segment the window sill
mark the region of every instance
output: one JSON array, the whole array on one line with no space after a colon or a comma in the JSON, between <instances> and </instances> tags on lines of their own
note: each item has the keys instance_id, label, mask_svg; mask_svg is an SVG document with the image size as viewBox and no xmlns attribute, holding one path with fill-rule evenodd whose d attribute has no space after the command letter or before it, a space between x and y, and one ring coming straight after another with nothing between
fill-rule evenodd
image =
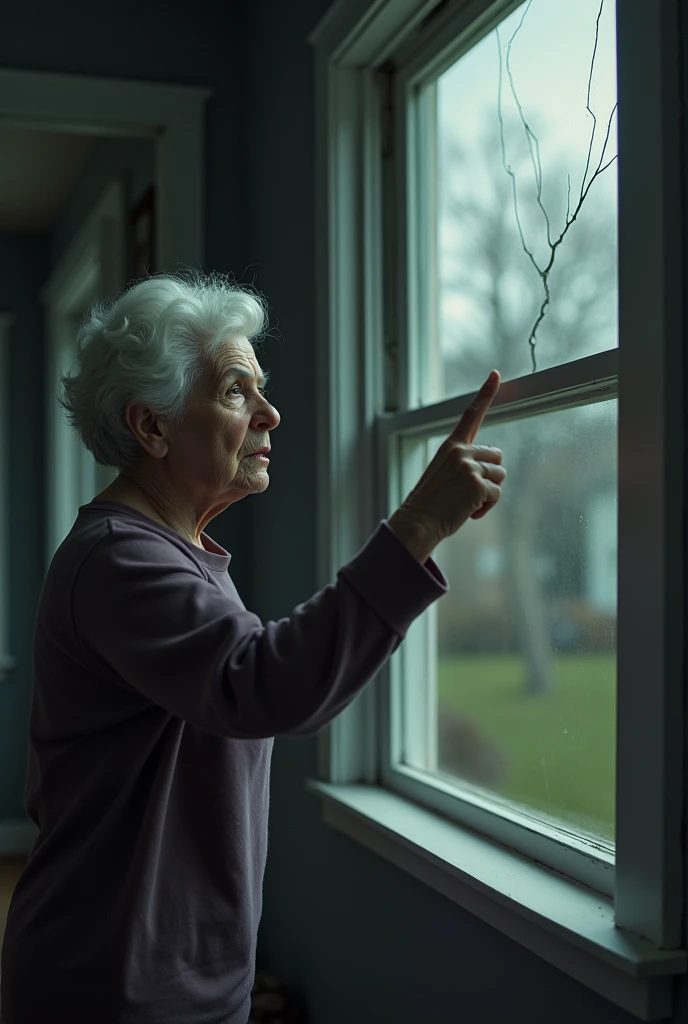
<instances>
[{"instance_id":1,"label":"window sill","mask_svg":"<svg viewBox=\"0 0 688 1024\"><path fill-rule=\"evenodd\" d=\"M685 950L664 950L614 925L614 901L556 872L380 787L365 785L335 785L308 778L305 786L323 799L323 820L434 888L563 971L642 1020L658 1020L672 1015L672 976L686 971L687 959Z\"/></svg>"}]
</instances>

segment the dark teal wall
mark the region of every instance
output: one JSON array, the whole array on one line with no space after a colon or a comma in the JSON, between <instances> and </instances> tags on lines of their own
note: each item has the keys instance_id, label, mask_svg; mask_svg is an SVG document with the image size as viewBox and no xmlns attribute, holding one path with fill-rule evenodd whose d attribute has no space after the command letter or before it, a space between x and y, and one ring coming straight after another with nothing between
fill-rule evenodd
<instances>
[{"instance_id":1,"label":"dark teal wall","mask_svg":"<svg viewBox=\"0 0 688 1024\"><path fill-rule=\"evenodd\" d=\"M8 407L0 412L5 418L9 434L8 468L9 506L9 652L16 660L15 668L0 685L0 819L24 817L23 796L27 756L28 711L30 698L33 630L35 610L42 583L44 547L43 538L44 475L43 470L43 315L38 293L46 275L49 259L49 238L44 235L26 235L3 233L0 237L0 309L12 312L17 319L10 333Z\"/></svg>"},{"instance_id":2,"label":"dark teal wall","mask_svg":"<svg viewBox=\"0 0 688 1024\"><path fill-rule=\"evenodd\" d=\"M272 327L276 335L266 341L260 361L271 370L270 397L283 418L271 437L270 487L261 495L251 496L242 502L249 513L252 540L250 573L244 585L245 595L262 617L277 618L311 595L315 581L316 465L317 438L315 374L313 231L314 137L312 113L313 53L305 37L327 7L330 0L302 0L297 4L252 1L246 5L246 52L251 54L244 81L245 148L242 153L244 237L242 268L268 298L273 308Z\"/></svg>"}]
</instances>

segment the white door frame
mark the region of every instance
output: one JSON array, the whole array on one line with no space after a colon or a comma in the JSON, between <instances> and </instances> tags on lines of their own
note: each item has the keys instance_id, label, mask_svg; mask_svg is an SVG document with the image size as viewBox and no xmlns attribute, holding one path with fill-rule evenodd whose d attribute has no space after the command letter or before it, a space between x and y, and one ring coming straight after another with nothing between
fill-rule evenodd
<instances>
[{"instance_id":1,"label":"white door frame","mask_svg":"<svg viewBox=\"0 0 688 1024\"><path fill-rule=\"evenodd\" d=\"M205 177L205 104L215 91L209 87L154 83L83 75L47 73L0 68L0 126L84 135L149 139L155 144L156 248L159 271L174 271L182 264L202 269L204 257ZM65 347L63 343L66 319L85 302L102 287L108 295L125 284L125 256L117 251L122 218L118 211L120 183L112 183L63 259L46 286L47 317L49 389L53 386ZM88 489L88 475L81 472L87 460L80 463L64 453L65 430L71 430L62 419L53 438L56 424L48 391L47 437L48 465L48 527L46 541L48 561L55 549L55 541L64 527L67 498ZM0 856L28 854L36 834L34 823L22 818L0 822ZM72 480L64 489L58 487L56 455L61 446ZM0 492L0 529L8 517L8 487ZM2 324L7 335L10 321Z\"/></svg>"},{"instance_id":2,"label":"white door frame","mask_svg":"<svg viewBox=\"0 0 688 1024\"><path fill-rule=\"evenodd\" d=\"M100 199L53 270L40 294L45 307L46 485L46 566L73 525L79 506L88 502L113 479L116 473L98 464L66 420L64 411L57 401L60 375L70 370L76 353L76 332L83 315L91 304L121 290L126 285L126 238L127 216L125 184L121 179L114 179L103 192Z\"/></svg>"},{"instance_id":3,"label":"white door frame","mask_svg":"<svg viewBox=\"0 0 688 1024\"><path fill-rule=\"evenodd\" d=\"M156 144L156 248L160 270L172 270L173 261L201 267L204 254L204 206L205 190L204 121L205 103L215 92L207 87L152 83L90 76L21 71L0 68L0 125L74 134L152 139Z\"/></svg>"},{"instance_id":4,"label":"white door frame","mask_svg":"<svg viewBox=\"0 0 688 1024\"><path fill-rule=\"evenodd\" d=\"M204 105L214 92L208 87L162 84L87 76L0 69L0 125L64 133L149 139L155 146L156 188L156 248L160 270L172 270L179 264L201 267L204 253L205 179L204 142ZM72 524L79 504L95 494L100 481L91 457L81 457L55 398L59 375L72 364L73 350L68 342L74 333L74 323L91 300L119 291L126 284L125 213L121 183L112 183L52 274L42 295L46 305L47 509L46 564Z\"/></svg>"}]
</instances>

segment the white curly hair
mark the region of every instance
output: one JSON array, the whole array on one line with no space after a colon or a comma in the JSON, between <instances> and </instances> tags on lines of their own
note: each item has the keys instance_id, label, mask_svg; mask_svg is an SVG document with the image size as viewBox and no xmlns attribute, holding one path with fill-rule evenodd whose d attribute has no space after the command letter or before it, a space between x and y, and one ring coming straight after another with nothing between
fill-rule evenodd
<instances>
[{"instance_id":1,"label":"white curly hair","mask_svg":"<svg viewBox=\"0 0 688 1024\"><path fill-rule=\"evenodd\" d=\"M125 421L125 408L129 401L140 401L176 424L182 421L194 386L208 357L233 335L243 334L256 345L265 334L268 318L267 301L254 289L236 284L228 275L186 268L179 272L157 274L132 284L114 298L95 302L84 316L77 333L77 357L70 373L62 375L57 399L84 444L100 464L124 470L138 464L142 450Z\"/></svg>"}]
</instances>

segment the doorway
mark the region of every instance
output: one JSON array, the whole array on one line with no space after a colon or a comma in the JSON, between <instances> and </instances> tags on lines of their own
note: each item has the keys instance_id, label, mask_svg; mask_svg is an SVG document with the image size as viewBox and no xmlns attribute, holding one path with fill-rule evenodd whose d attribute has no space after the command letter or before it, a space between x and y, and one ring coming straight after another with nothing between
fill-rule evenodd
<instances>
[{"instance_id":1,"label":"doorway","mask_svg":"<svg viewBox=\"0 0 688 1024\"><path fill-rule=\"evenodd\" d=\"M153 184L155 195L155 271L173 271L183 266L202 267L204 258L204 128L205 104L214 92L208 88L0 69L0 128L37 134L90 137L98 142L109 139L143 140L153 148ZM33 418L27 413L21 424L29 426L34 453L45 466L45 498L35 524L45 533L37 539L45 566L76 517L77 508L106 485L108 472L83 449L55 400L56 382L73 360L76 326L93 300L120 290L127 283L126 236L128 211L122 182L115 173L83 214L43 289L46 368L42 398L36 399L45 412L45 432L33 441ZM17 596L23 583L17 559L14 578L12 565L17 542L9 537L10 503L42 499L32 481L29 493L9 479L9 459L0 459L0 543L9 557L0 558L0 593L9 599L0 605L6 643L0 665L5 673L5 717L17 720L16 739L3 752L0 776L10 778L17 774L8 768L25 761L23 722L26 702L24 679L18 681L17 672L27 673L26 654L31 623L16 610L23 606ZM13 295L4 298L2 329L6 387L14 387L8 376L12 346L15 369L21 356L23 393L14 404L33 408L33 389L27 389L32 353L23 350L22 318L12 316ZM0 820L0 856L20 857L29 852L37 829L17 812ZM7 449L11 455L18 441L10 435L10 416L0 416L0 452ZM15 636L10 635L9 595L13 595ZM14 793L7 803L20 807ZM11 656L23 652L23 662ZM31 464L17 458L14 465ZM29 169L40 161L27 162Z\"/></svg>"}]
</instances>

